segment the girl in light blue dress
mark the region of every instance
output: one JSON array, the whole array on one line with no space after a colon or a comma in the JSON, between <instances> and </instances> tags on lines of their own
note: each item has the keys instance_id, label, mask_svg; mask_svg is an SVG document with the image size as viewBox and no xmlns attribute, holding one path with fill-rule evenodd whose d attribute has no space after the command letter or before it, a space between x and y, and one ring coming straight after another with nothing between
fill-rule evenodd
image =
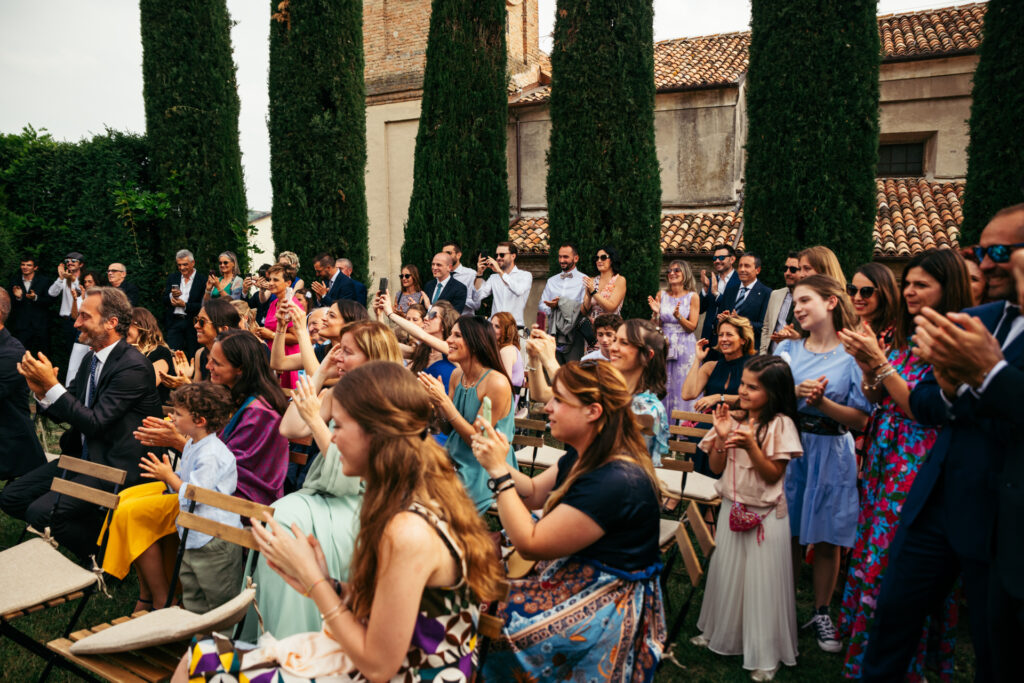
<instances>
[{"instance_id":1,"label":"girl in light blue dress","mask_svg":"<svg viewBox=\"0 0 1024 683\"><path fill-rule=\"evenodd\" d=\"M796 386L804 457L795 461L786 470L785 490L794 540L794 572L798 572L799 564L807 545L814 545L814 578L815 614L805 626L814 628L819 647L828 652L839 652L842 648L828 611L838 576L840 547L852 547L856 534L858 514L857 469L854 440L850 430L864 430L872 407L862 391L862 373L852 356L846 353L836 333L839 329L857 327L858 323L849 299L838 281L823 275L813 275L800 281L793 290L794 316L803 331L801 340L784 340L775 352L790 364Z\"/></svg>"}]
</instances>

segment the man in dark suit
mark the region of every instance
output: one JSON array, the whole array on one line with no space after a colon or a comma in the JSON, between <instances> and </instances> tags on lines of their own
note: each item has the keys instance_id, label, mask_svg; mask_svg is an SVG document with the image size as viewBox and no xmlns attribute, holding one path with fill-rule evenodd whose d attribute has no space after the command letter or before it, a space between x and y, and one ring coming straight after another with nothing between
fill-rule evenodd
<instances>
[{"instance_id":1,"label":"man in dark suit","mask_svg":"<svg viewBox=\"0 0 1024 683\"><path fill-rule=\"evenodd\" d=\"M75 323L80 342L88 345L92 351L84 358L76 376L67 389L58 383L56 370L45 356L24 355L18 368L45 414L56 421L69 423L71 427L61 438L61 452L93 462L126 470L125 486L139 483L139 462L146 450L132 435L146 416L161 416L160 398L154 383L152 364L124 339L131 321L131 306L124 293L113 287L89 289ZM95 505L49 492L52 479L61 474L55 461L37 468L5 487L0 494L0 509L40 530L48 525L59 542L83 558L95 550L95 543L103 518L103 511ZM90 478L74 477L77 481L110 490L113 486Z\"/></svg>"},{"instance_id":2,"label":"man in dark suit","mask_svg":"<svg viewBox=\"0 0 1024 683\"><path fill-rule=\"evenodd\" d=\"M760 347L762 330L768 305L772 292L770 288L759 280L758 276L761 270L761 258L753 253L747 253L739 258L736 269L739 285L734 303L733 314L747 318L753 327L755 337L754 344L755 353Z\"/></svg>"},{"instance_id":3,"label":"man in dark suit","mask_svg":"<svg viewBox=\"0 0 1024 683\"><path fill-rule=\"evenodd\" d=\"M733 267L736 259L733 246L721 244L714 247L712 254L713 273L709 275L706 270L701 272L701 276L703 287L700 294L700 311L705 316L701 334L701 338L707 339L712 349L717 343L717 331L718 313L733 310L739 287L739 280Z\"/></svg>"},{"instance_id":4,"label":"man in dark suit","mask_svg":"<svg viewBox=\"0 0 1024 683\"><path fill-rule=\"evenodd\" d=\"M423 291L432 303L442 299L449 301L457 312L463 311L468 293L468 289L451 274L451 267L453 263L451 256L442 252L434 255L431 264L431 271L434 277L424 285Z\"/></svg>"},{"instance_id":5,"label":"man in dark suit","mask_svg":"<svg viewBox=\"0 0 1024 683\"><path fill-rule=\"evenodd\" d=\"M862 673L864 681L901 681L919 642L923 621L946 598L958 577L962 577L969 608L971 632L976 656L976 680L995 680L994 660L1012 657L998 637L991 638L991 625L1006 605L992 612L990 600L1000 589L991 579L994 529L1002 490L997 491L998 478L1003 472L1007 454L1020 447L1019 402L1008 403L1005 372L1024 369L1024 320L1017 305L1003 300L943 317L927 307L915 320L914 353L934 368L912 391L909 402L916 421L942 428L907 496L881 588ZM1011 296L1013 290L1009 256L1015 245L1024 242L1024 204L997 213L983 231L980 241L983 270L988 271L991 297ZM1021 540L1017 536L1009 562L1019 553Z\"/></svg>"},{"instance_id":6,"label":"man in dark suit","mask_svg":"<svg viewBox=\"0 0 1024 683\"><path fill-rule=\"evenodd\" d=\"M342 257L337 259L336 265L343 275L349 279L354 289L354 296L350 298L364 306L367 306L367 289L364 283L353 277L354 266L351 260L347 258Z\"/></svg>"},{"instance_id":7,"label":"man in dark suit","mask_svg":"<svg viewBox=\"0 0 1024 683\"><path fill-rule=\"evenodd\" d=\"M126 266L121 263L113 263L108 266L107 273L107 279L110 286L115 287L123 291L133 306L137 306L139 301L139 289L135 284L127 280L126 275Z\"/></svg>"},{"instance_id":8,"label":"man in dark suit","mask_svg":"<svg viewBox=\"0 0 1024 683\"><path fill-rule=\"evenodd\" d=\"M12 312L9 325L11 333L32 353L50 353L49 332L52 299L47 292L52 282L38 271L38 266L34 257L26 256L20 260L20 276L11 282L10 291L12 298Z\"/></svg>"},{"instance_id":9,"label":"man in dark suit","mask_svg":"<svg viewBox=\"0 0 1024 683\"><path fill-rule=\"evenodd\" d=\"M337 266L334 258L325 251L315 256L313 266L319 280L315 280L309 285L317 300L319 306L328 307L338 300L345 299L356 300L357 295L353 280L344 274Z\"/></svg>"},{"instance_id":10,"label":"man in dark suit","mask_svg":"<svg viewBox=\"0 0 1024 683\"><path fill-rule=\"evenodd\" d=\"M28 407L28 387L24 378L18 374L17 365L25 353L23 345L4 326L11 312L11 299L6 290L0 287L0 414L3 418L0 422L0 480L8 480L22 475L46 462L43 450L36 435Z\"/></svg>"},{"instance_id":11,"label":"man in dark suit","mask_svg":"<svg viewBox=\"0 0 1024 683\"><path fill-rule=\"evenodd\" d=\"M197 281L194 256L189 250L183 249L176 253L176 263L177 271L168 276L161 299L166 307L165 318L165 339L169 347L174 350L182 350L190 357L194 356L198 346L193 320L200 311L205 291L204 281Z\"/></svg>"}]
</instances>

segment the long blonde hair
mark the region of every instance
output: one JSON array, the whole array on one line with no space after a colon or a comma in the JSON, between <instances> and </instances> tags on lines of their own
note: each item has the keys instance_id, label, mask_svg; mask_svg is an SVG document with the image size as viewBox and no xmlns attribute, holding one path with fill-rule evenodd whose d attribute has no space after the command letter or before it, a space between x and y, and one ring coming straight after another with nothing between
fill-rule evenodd
<instances>
[{"instance_id":1,"label":"long blonde hair","mask_svg":"<svg viewBox=\"0 0 1024 683\"><path fill-rule=\"evenodd\" d=\"M368 359L389 361L402 364L403 358L398 341L393 332L388 326L378 321L362 320L346 324L340 329L339 340L347 334L351 334L356 345Z\"/></svg>"},{"instance_id":2,"label":"long blonde hair","mask_svg":"<svg viewBox=\"0 0 1024 683\"><path fill-rule=\"evenodd\" d=\"M585 452L580 453L572 470L561 486L551 492L544 506L545 514L558 505L568 490L578 478L602 466L612 459L618 459L638 465L647 476L655 493L660 489L640 426L632 409L633 396L622 374L608 362L590 361L585 363L569 362L557 371L552 381L552 387L559 386L585 405L598 404L602 405L602 414L595 424L596 436Z\"/></svg>"},{"instance_id":3,"label":"long blonde hair","mask_svg":"<svg viewBox=\"0 0 1024 683\"><path fill-rule=\"evenodd\" d=\"M358 618L365 619L369 616L380 570L380 545L387 527L394 517L417 501L446 521L465 560L467 583L479 600L487 601L501 598L500 585L502 574L488 531L458 477L446 452L429 436L427 428L432 414L432 405L426 392L413 375L396 362L372 361L346 373L332 390L333 398L370 438L365 492L360 514L360 525L350 567L351 609Z\"/></svg>"},{"instance_id":4,"label":"long blonde hair","mask_svg":"<svg viewBox=\"0 0 1024 683\"><path fill-rule=\"evenodd\" d=\"M798 254L798 258L806 258L817 274L829 276L839 282L842 290L845 292L847 281L837 257L833 251L826 246L816 245L803 250Z\"/></svg>"}]
</instances>

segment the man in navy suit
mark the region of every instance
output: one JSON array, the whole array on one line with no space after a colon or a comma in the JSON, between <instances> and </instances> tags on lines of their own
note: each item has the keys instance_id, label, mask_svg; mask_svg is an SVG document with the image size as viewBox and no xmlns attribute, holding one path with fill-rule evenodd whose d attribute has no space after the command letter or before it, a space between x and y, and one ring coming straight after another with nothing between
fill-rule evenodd
<instances>
[{"instance_id":1,"label":"man in navy suit","mask_svg":"<svg viewBox=\"0 0 1024 683\"><path fill-rule=\"evenodd\" d=\"M4 289L0 287L0 416L4 416L0 423L0 481L20 476L46 462L42 447L36 435L28 404L28 387L26 381L16 370L25 353L25 346L6 329L5 324L11 312L11 298Z\"/></svg>"},{"instance_id":2,"label":"man in navy suit","mask_svg":"<svg viewBox=\"0 0 1024 683\"><path fill-rule=\"evenodd\" d=\"M346 276L352 284L354 291L354 296L348 297L364 306L367 306L367 289L364 283L357 279L353 278L354 266L351 260L347 258L342 257L337 259L336 264L342 274Z\"/></svg>"},{"instance_id":3,"label":"man in navy suit","mask_svg":"<svg viewBox=\"0 0 1024 683\"><path fill-rule=\"evenodd\" d=\"M356 300L356 291L352 280L337 267L334 257L323 251L315 257L313 266L319 280L314 280L310 286L320 306L328 307L338 300L345 299Z\"/></svg>"},{"instance_id":4,"label":"man in navy suit","mask_svg":"<svg viewBox=\"0 0 1024 683\"><path fill-rule=\"evenodd\" d=\"M10 293L12 297L12 312L9 325L11 333L31 352L49 354L50 350L49 336L50 306L53 300L48 294L50 282L45 276L37 272L38 268L35 257L25 255L20 262L20 275L10 283Z\"/></svg>"},{"instance_id":5,"label":"man in navy suit","mask_svg":"<svg viewBox=\"0 0 1024 683\"><path fill-rule=\"evenodd\" d=\"M431 270L434 277L424 285L423 290L432 303L442 299L449 301L457 312L463 311L467 297L468 289L452 275L451 268L453 262L452 257L442 252L434 255L431 264Z\"/></svg>"},{"instance_id":6,"label":"man in navy suit","mask_svg":"<svg viewBox=\"0 0 1024 683\"><path fill-rule=\"evenodd\" d=\"M191 359L198 347L196 332L193 321L202 307L205 285L202 279L197 282L194 256L188 249L181 249L176 254L176 272L169 275L161 299L166 307L165 316L165 339L170 349L183 350Z\"/></svg>"},{"instance_id":7,"label":"man in navy suit","mask_svg":"<svg viewBox=\"0 0 1024 683\"><path fill-rule=\"evenodd\" d=\"M700 295L700 310L705 316L701 337L708 340L709 346L713 349L717 342L718 313L733 310L739 287L739 279L733 267L736 258L733 246L722 244L716 246L712 253L712 262L713 272L710 276L706 271L700 272L703 286Z\"/></svg>"},{"instance_id":8,"label":"man in navy suit","mask_svg":"<svg viewBox=\"0 0 1024 683\"><path fill-rule=\"evenodd\" d=\"M753 327L755 338L754 347L755 351L760 348L761 335L768 304L772 290L758 279L761 268L761 258L753 253L746 253L738 259L736 270L739 284L732 313L748 319Z\"/></svg>"},{"instance_id":9,"label":"man in navy suit","mask_svg":"<svg viewBox=\"0 0 1024 683\"><path fill-rule=\"evenodd\" d=\"M1017 304L1004 300L942 317L927 307L915 320L914 353L934 368L912 391L909 402L916 421L942 428L907 496L883 581L862 672L864 681L902 681L918 644L924 620L946 598L958 577L962 577L969 608L970 624L976 659L976 680L996 680L993 661L1011 656L999 638L990 638L994 612L990 601L1000 588L991 581L993 538L1000 498L997 483L1009 452L1020 448L1019 403L1007 403L1005 380L1024 368L1024 320ZM992 298L1005 299L1014 294L1009 255L1024 242L1024 204L997 213L983 231L978 249ZM1022 539L1014 538L1017 554ZM1002 410L993 409L993 403L1003 404Z\"/></svg>"}]
</instances>

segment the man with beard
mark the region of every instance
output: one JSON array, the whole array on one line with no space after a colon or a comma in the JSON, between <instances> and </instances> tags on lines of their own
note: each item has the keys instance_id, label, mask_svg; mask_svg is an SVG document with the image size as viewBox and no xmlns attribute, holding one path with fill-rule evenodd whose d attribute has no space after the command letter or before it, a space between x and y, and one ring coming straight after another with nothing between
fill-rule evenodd
<instances>
[{"instance_id":1,"label":"man with beard","mask_svg":"<svg viewBox=\"0 0 1024 683\"><path fill-rule=\"evenodd\" d=\"M40 410L57 422L69 423L71 427L60 439L61 452L81 459L126 470L126 487L138 483L140 472L138 464L146 450L132 435L146 416L161 416L160 400L153 378L153 368L149 361L124 339L131 322L132 307L123 291L111 286L89 289L73 326L80 334L79 341L91 348L67 389L58 382L56 370L45 355L34 357L27 351L18 366L37 402ZM35 469L5 487L0 494L0 509L38 529L50 526L54 537L82 558L95 551L95 542L103 520L103 511L94 504L64 496L60 497L50 491L52 479L61 475L56 460ZM73 475L72 480L111 491L112 485L87 477Z\"/></svg>"},{"instance_id":2,"label":"man with beard","mask_svg":"<svg viewBox=\"0 0 1024 683\"><path fill-rule=\"evenodd\" d=\"M579 360L584 352L583 335L574 329L585 294L584 276L577 268L580 253L573 243L564 243L558 249L558 261L561 272L548 278L537 310L550 317L546 328L556 335L556 357L561 364L572 360Z\"/></svg>"}]
</instances>

